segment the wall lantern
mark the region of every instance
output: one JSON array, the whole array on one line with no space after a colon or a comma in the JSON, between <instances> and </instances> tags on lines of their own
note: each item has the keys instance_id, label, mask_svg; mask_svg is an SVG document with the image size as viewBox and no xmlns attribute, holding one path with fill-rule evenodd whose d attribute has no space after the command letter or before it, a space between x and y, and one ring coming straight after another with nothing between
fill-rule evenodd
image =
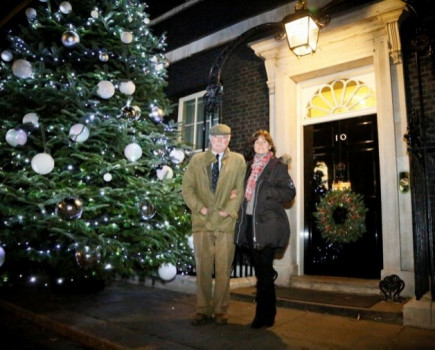
<instances>
[{"instance_id":1,"label":"wall lantern","mask_svg":"<svg viewBox=\"0 0 435 350\"><path fill-rule=\"evenodd\" d=\"M228 58L237 47L251 39L256 37L260 32L274 33L276 39L280 40L287 36L288 42L291 50L298 56L302 56L314 53L317 48L317 43L320 29L326 26L330 21L330 13L340 6L341 9L346 2L353 4L349 0L333 0L323 7L317 10L315 18L307 8L306 0L298 0L295 6L295 10L294 14L287 16L280 22L275 22L263 23L249 29L224 47L215 60L209 74L206 92L203 98L204 106L203 124L202 129L203 140L202 149L205 150L208 138L206 137L208 128L212 126L217 116L218 122L221 123L221 109L223 90L220 80L222 68Z\"/></svg>"},{"instance_id":2,"label":"wall lantern","mask_svg":"<svg viewBox=\"0 0 435 350\"><path fill-rule=\"evenodd\" d=\"M303 56L314 53L317 48L317 43L320 29L319 26L307 8L305 0L299 0L295 6L295 13L285 17L282 22L285 30L290 49L298 56Z\"/></svg>"}]
</instances>

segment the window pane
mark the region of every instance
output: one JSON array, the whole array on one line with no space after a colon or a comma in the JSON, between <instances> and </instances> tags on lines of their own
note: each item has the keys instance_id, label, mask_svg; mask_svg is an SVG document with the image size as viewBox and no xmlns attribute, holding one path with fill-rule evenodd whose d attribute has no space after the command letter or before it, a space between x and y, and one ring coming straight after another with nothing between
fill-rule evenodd
<instances>
[{"instance_id":1,"label":"window pane","mask_svg":"<svg viewBox=\"0 0 435 350\"><path fill-rule=\"evenodd\" d=\"M196 138L197 142L196 143L196 149L201 149L203 145L203 122L199 122L197 123ZM208 144L206 143L205 147L208 147Z\"/></svg>"},{"instance_id":2,"label":"window pane","mask_svg":"<svg viewBox=\"0 0 435 350\"><path fill-rule=\"evenodd\" d=\"M194 144L194 126L192 125L188 126L184 126L182 133L183 142L188 145L191 146L195 145Z\"/></svg>"},{"instance_id":3,"label":"window pane","mask_svg":"<svg viewBox=\"0 0 435 350\"><path fill-rule=\"evenodd\" d=\"M202 98L198 98L197 103L198 103L197 112L197 120L195 120L199 123L201 123L203 122L204 114L204 107L203 98L201 97Z\"/></svg>"},{"instance_id":4,"label":"window pane","mask_svg":"<svg viewBox=\"0 0 435 350\"><path fill-rule=\"evenodd\" d=\"M180 106L178 119L181 123L181 135L183 142L197 149L202 149L203 135L202 125L204 124L204 104L203 97L206 91L202 91L197 93L190 95L180 99L179 106Z\"/></svg>"},{"instance_id":5,"label":"window pane","mask_svg":"<svg viewBox=\"0 0 435 350\"><path fill-rule=\"evenodd\" d=\"M191 124L195 122L195 100L192 100L184 102L183 120L184 120L185 125Z\"/></svg>"},{"instance_id":6,"label":"window pane","mask_svg":"<svg viewBox=\"0 0 435 350\"><path fill-rule=\"evenodd\" d=\"M336 115L346 113L350 111L361 110L367 108L372 108L376 106L375 92L371 88L362 81L344 79L333 81L320 88L313 96L307 105L307 118L313 118Z\"/></svg>"},{"instance_id":7,"label":"window pane","mask_svg":"<svg viewBox=\"0 0 435 350\"><path fill-rule=\"evenodd\" d=\"M213 116L207 115L208 118L206 122L206 148L208 145L209 131L211 127L219 123L219 113L217 112L215 112ZM210 119L211 117L211 121Z\"/></svg>"}]
</instances>

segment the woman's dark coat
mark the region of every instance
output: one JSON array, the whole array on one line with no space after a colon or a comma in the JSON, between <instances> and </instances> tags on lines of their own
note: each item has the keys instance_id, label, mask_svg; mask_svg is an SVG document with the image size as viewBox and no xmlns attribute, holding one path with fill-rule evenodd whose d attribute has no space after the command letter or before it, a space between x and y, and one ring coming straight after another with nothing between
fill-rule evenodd
<instances>
[{"instance_id":1,"label":"woman's dark coat","mask_svg":"<svg viewBox=\"0 0 435 350\"><path fill-rule=\"evenodd\" d=\"M272 158L263 170L256 182L253 212L253 229L252 235L253 247L249 245L249 241L247 234L247 217L246 210L247 202L246 198L244 199L239 212L238 220L236 224L235 241L236 245L260 250L267 246L269 247L282 249L286 247L289 241L290 233L290 228L288 218L284 206L292 201L297 193L293 182L288 172L288 166L280 160L282 159ZM249 162L245 179L245 187L251 172L251 164Z\"/></svg>"}]
</instances>

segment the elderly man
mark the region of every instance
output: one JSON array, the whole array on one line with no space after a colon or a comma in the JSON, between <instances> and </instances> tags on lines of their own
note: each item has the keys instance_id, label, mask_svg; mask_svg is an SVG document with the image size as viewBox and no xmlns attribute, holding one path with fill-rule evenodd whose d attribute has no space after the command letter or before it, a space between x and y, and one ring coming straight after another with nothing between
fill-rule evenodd
<instances>
[{"instance_id":1,"label":"elderly man","mask_svg":"<svg viewBox=\"0 0 435 350\"><path fill-rule=\"evenodd\" d=\"M184 199L192 214L192 227L197 279L197 302L196 315L192 321L192 325L204 325L214 318L216 324L224 324L228 322L227 313L230 295L230 274L235 251L234 238L235 224L244 191L243 183L246 166L243 156L229 150L228 146L231 136L231 128L224 124L217 124L210 129L210 147L206 151L194 155L191 159L183 178L182 193ZM215 284L213 289L213 272L215 276Z\"/></svg>"}]
</instances>

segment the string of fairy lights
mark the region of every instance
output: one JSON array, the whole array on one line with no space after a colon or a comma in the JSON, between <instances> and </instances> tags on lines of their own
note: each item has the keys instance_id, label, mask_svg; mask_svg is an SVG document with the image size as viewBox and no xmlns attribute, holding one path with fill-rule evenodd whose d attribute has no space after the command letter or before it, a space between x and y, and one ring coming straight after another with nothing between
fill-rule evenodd
<instances>
[{"instance_id":1,"label":"string of fairy lights","mask_svg":"<svg viewBox=\"0 0 435 350\"><path fill-rule=\"evenodd\" d=\"M50 124L35 111L25 114L21 124L8 130L5 137L7 144L15 148L11 153L9 166L20 173L32 171L41 176L52 174L58 180L61 174L73 173L64 184L69 188L75 188L74 196L65 196L65 190L53 191L51 199L39 204L39 215L34 212L2 217L2 225L7 228L50 225L58 225L77 232L101 232L108 235L100 239L101 244L94 244L51 242L38 247L30 240L18 241L17 245L29 255L44 260L55 254L74 253L77 264L92 275L95 265L102 263L105 270L111 270L120 262L134 259L139 265L154 266L156 261L160 264L158 275L165 280L172 279L180 268L166 262L175 249L193 249L190 241L171 243L165 251L157 254L150 248L131 254L127 246L118 242L124 226L139 235L145 231L148 236L161 235L162 231L171 232L185 226L188 219L187 211L168 217L162 216L150 199L150 188L165 197L164 186L170 186L171 179L179 179L186 151L169 142L164 132L176 133L176 127L173 123L163 124L164 111L156 99L148 103L146 116L156 125L161 125L164 130L160 133L154 132L148 135L138 131L130 124L143 118L142 107L134 99L136 85L130 78L115 79L113 74L104 69L93 72L92 82L98 80L97 86L76 86L77 79L86 83L85 74L72 70L59 75L45 68L59 65L93 63L98 60L102 64L115 60L127 65L132 70L139 70L151 80L160 81L166 77L167 61L163 53L166 39L164 35L158 38L154 37L148 27L150 20L144 9L147 5L125 0L113 1L113 8L123 10L106 12L96 6L82 24L69 22L73 7L68 1L61 2L56 10L53 1L39 0L46 5L37 9L27 8L25 12L30 26L35 30L41 29L40 16L55 25L66 29L59 40L65 48L82 48L69 51L45 48L34 52L29 44L10 31L11 50L4 50L1 54L0 71L7 74L1 74L0 92L5 91L8 81L14 79L21 89L51 89L68 92L77 97L77 103L91 111L82 116L81 121L70 126ZM69 148L86 143L93 133L102 123L129 135L131 142L124 147L124 160L117 163L117 155L111 152L111 145L102 146L98 160L101 166L100 170L82 168L77 161L62 165L59 169L49 150L59 139L64 137ZM119 189L110 185L117 180L131 176L138 179L145 165L155 170L155 179L139 182L144 190L142 195L134 194L133 199L139 219L122 211L117 215L103 215L85 220L81 219L85 207L109 205L104 199L118 196ZM81 38L97 26L105 28L108 40L120 40L124 46L128 46L138 54L128 54L126 49L117 52L94 46L90 48L81 45ZM20 150L27 140L41 136L45 150L31 157ZM22 197L26 189L21 186L17 188L0 184L0 194L11 196ZM99 182L102 176L105 185L100 188L97 194L89 195L88 184ZM152 145L152 154L157 158L144 160L141 144ZM0 241L0 266L5 262L7 249L16 249ZM103 102L112 100L118 102L125 101L121 108L107 105ZM25 276L31 284L38 283L38 275ZM44 199L46 189L42 188L33 195ZM73 277L57 277L56 283L60 284ZM90 97L89 91L96 91L98 98ZM6 282L9 276L5 273L1 278ZM32 175L27 175L28 181L32 181ZM82 196L86 198L86 204L81 201ZM161 221L151 220L157 216ZM149 45L157 49L149 50ZM5 145L0 139L0 147Z\"/></svg>"}]
</instances>

